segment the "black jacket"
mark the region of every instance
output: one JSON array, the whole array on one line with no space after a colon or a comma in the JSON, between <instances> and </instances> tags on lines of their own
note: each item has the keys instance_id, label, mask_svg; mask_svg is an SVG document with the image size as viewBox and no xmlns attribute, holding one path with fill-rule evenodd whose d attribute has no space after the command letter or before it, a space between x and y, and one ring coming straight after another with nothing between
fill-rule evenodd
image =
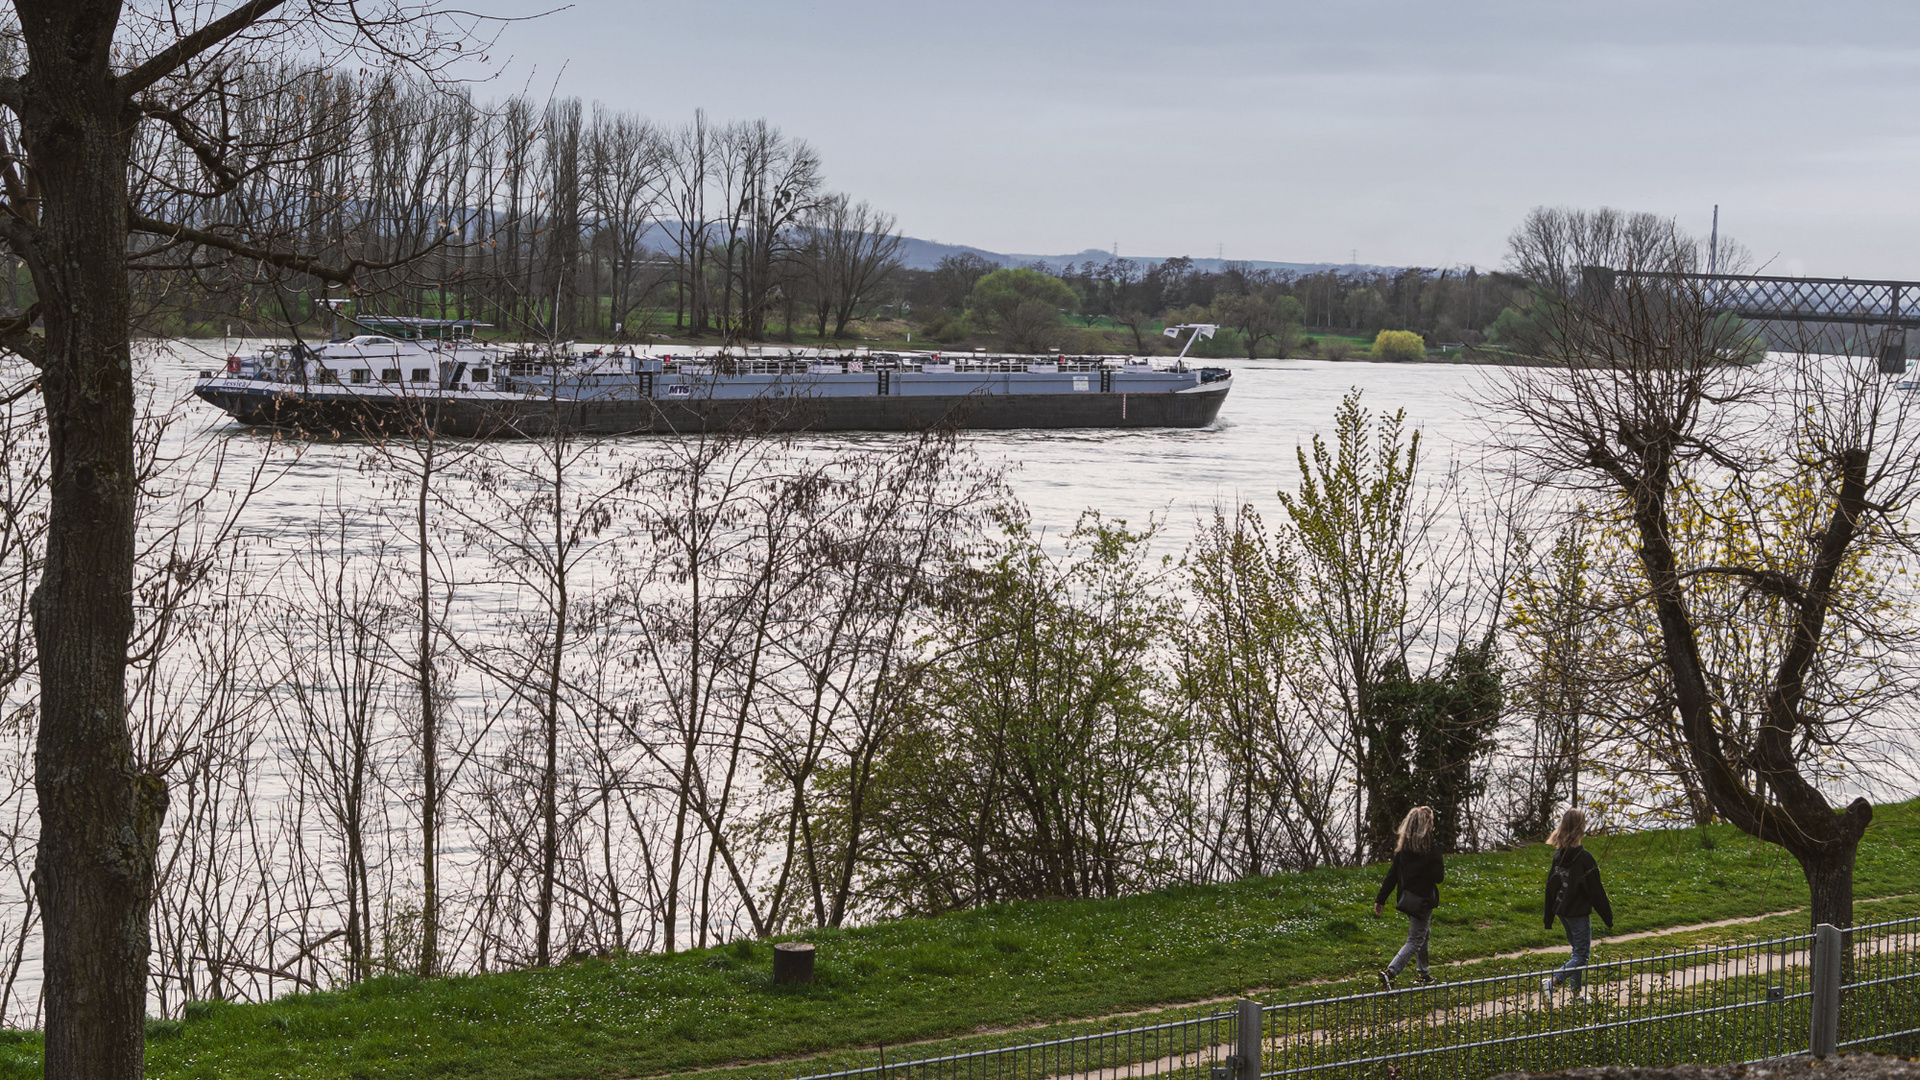
<instances>
[{"instance_id":1,"label":"black jacket","mask_svg":"<svg viewBox=\"0 0 1920 1080\"><path fill-rule=\"evenodd\" d=\"M1545 895L1545 927L1551 928L1556 916L1574 917L1585 916L1597 911L1610 930L1613 924L1613 913L1601 879L1596 860L1584 847L1577 846L1566 850L1557 850L1547 880ZM1572 883L1563 899L1560 875L1554 873L1564 866Z\"/></svg>"},{"instance_id":2,"label":"black jacket","mask_svg":"<svg viewBox=\"0 0 1920 1080\"><path fill-rule=\"evenodd\" d=\"M1424 899L1429 912L1439 905L1438 883L1444 879L1444 864L1439 853L1402 850L1394 854L1389 870L1376 897L1376 906L1383 906L1396 884L1403 893L1411 893Z\"/></svg>"}]
</instances>

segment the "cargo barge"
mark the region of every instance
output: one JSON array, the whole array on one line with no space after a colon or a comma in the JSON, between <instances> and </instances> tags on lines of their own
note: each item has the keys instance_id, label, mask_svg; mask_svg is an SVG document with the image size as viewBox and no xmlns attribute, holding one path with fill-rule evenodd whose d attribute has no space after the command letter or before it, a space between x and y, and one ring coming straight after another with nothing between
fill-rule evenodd
<instances>
[{"instance_id":1,"label":"cargo barge","mask_svg":"<svg viewBox=\"0 0 1920 1080\"><path fill-rule=\"evenodd\" d=\"M1232 385L1230 369L1192 365L1183 357L1159 362L1129 357L886 352L806 353L748 349L514 352L474 340L475 323L455 320L361 319L363 333L315 346L296 345L228 359L226 371L202 371L193 392L243 424L294 429L311 434L348 434L413 426L462 437L539 437L559 432L604 435L714 431L908 431L932 429L1192 428L1213 423Z\"/></svg>"}]
</instances>

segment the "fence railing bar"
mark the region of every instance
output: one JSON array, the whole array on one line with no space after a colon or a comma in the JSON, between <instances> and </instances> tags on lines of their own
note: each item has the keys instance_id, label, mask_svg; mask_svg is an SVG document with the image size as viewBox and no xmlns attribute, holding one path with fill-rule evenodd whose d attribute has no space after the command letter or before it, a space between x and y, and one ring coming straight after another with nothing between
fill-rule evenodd
<instances>
[{"instance_id":1,"label":"fence railing bar","mask_svg":"<svg viewBox=\"0 0 1920 1080\"><path fill-rule=\"evenodd\" d=\"M1317 1007L1330 1004L1438 993L1441 987L1450 989L1492 985L1502 983L1524 984L1529 979L1536 981L1557 971L1557 966L1524 972L1448 981L1430 986L1392 990L1372 990L1337 997L1295 1002L1282 1002L1264 1006L1268 1012ZM1668 973L1690 973L1703 966L1699 957L1742 953L1777 944L1812 945L1813 935L1809 935L1700 950L1590 962L1584 970L1588 981L1596 981L1604 972L1624 968L1645 967L1649 961L1670 961ZM1807 967L1806 963L1785 965L1789 968Z\"/></svg>"},{"instance_id":2,"label":"fence railing bar","mask_svg":"<svg viewBox=\"0 0 1920 1080\"><path fill-rule=\"evenodd\" d=\"M1920 1027L1914 1027L1903 1030L1882 1033L1873 1036L1838 1042L1839 1046L1843 1047L1865 1045L1912 1035L1920 1035Z\"/></svg>"},{"instance_id":3,"label":"fence railing bar","mask_svg":"<svg viewBox=\"0 0 1920 1080\"><path fill-rule=\"evenodd\" d=\"M1845 983L1845 989L1862 989L1903 982L1910 982L1920 977L1920 971L1903 974Z\"/></svg>"},{"instance_id":4,"label":"fence railing bar","mask_svg":"<svg viewBox=\"0 0 1920 1080\"><path fill-rule=\"evenodd\" d=\"M1749 1065L1767 1062L1774 1062L1809 1056L1809 1052L1805 1048L1786 1053L1771 1055L1730 1063L1738 1065Z\"/></svg>"}]
</instances>

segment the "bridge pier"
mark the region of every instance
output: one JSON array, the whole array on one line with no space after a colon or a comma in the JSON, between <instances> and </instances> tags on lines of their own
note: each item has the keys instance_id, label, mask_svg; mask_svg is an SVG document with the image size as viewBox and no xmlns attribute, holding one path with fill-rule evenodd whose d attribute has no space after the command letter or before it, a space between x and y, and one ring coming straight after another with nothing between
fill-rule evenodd
<instances>
[{"instance_id":1,"label":"bridge pier","mask_svg":"<svg viewBox=\"0 0 1920 1080\"><path fill-rule=\"evenodd\" d=\"M1883 335L1878 367L1879 372L1883 374L1896 375L1905 374L1907 370L1907 329L1900 327L1888 327Z\"/></svg>"}]
</instances>

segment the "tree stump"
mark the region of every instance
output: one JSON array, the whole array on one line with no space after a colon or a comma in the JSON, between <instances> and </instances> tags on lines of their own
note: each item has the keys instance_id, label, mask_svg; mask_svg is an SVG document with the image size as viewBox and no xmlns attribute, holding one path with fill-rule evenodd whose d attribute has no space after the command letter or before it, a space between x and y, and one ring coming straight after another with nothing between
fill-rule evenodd
<instances>
[{"instance_id":1,"label":"tree stump","mask_svg":"<svg viewBox=\"0 0 1920 1080\"><path fill-rule=\"evenodd\" d=\"M815 952L813 944L799 942L782 942L774 946L773 983L777 985L813 982Z\"/></svg>"}]
</instances>

